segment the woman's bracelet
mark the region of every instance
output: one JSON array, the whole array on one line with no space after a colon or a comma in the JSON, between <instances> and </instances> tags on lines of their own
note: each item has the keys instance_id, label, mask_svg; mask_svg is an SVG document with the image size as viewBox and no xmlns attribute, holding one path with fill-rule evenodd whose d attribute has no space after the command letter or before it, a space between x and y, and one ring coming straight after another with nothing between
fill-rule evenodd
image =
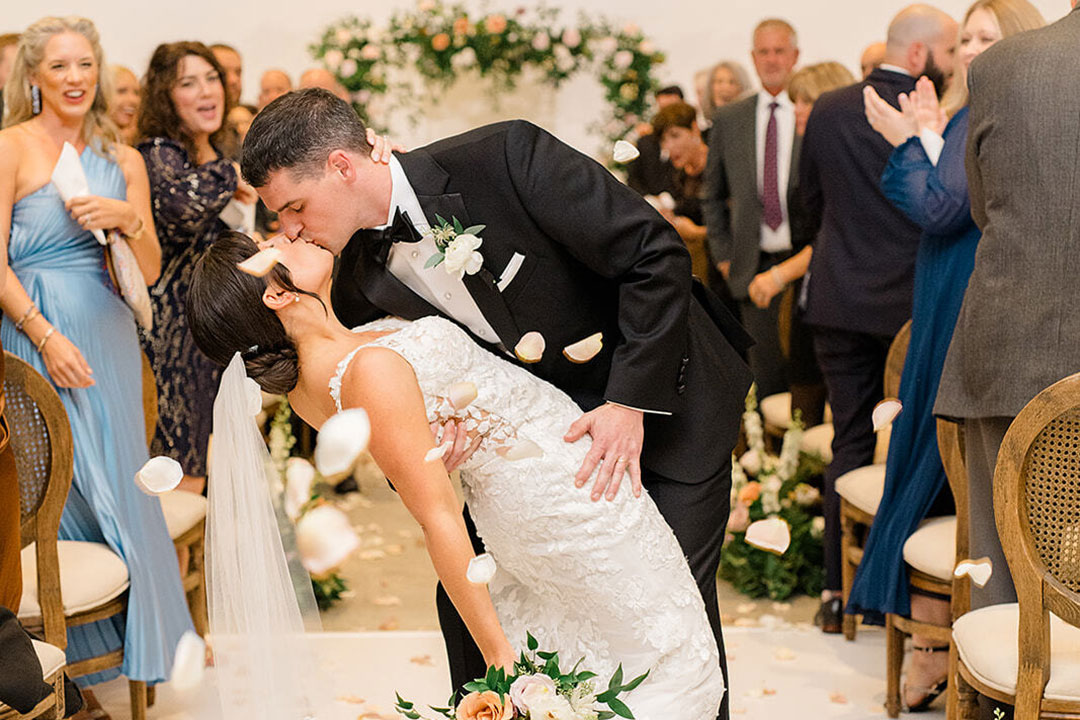
<instances>
[{"instance_id":1,"label":"woman's bracelet","mask_svg":"<svg viewBox=\"0 0 1080 720\"><path fill-rule=\"evenodd\" d=\"M22 332L25 324L39 313L38 308L33 302L25 312L19 320L15 324L17 331Z\"/></svg>"},{"instance_id":2,"label":"woman's bracelet","mask_svg":"<svg viewBox=\"0 0 1080 720\"><path fill-rule=\"evenodd\" d=\"M38 342L37 347L37 351L40 355L43 349L49 338L53 335L55 331L55 327L51 326L46 332L42 339Z\"/></svg>"},{"instance_id":3,"label":"woman's bracelet","mask_svg":"<svg viewBox=\"0 0 1080 720\"><path fill-rule=\"evenodd\" d=\"M776 285L778 292L782 290L786 287L786 282L784 282L782 276L775 265L769 268L770 276Z\"/></svg>"},{"instance_id":4,"label":"woman's bracelet","mask_svg":"<svg viewBox=\"0 0 1080 720\"><path fill-rule=\"evenodd\" d=\"M141 238L145 230L145 222L141 216L137 215L138 222L138 226L135 232L130 234L124 233L128 241L136 241Z\"/></svg>"}]
</instances>

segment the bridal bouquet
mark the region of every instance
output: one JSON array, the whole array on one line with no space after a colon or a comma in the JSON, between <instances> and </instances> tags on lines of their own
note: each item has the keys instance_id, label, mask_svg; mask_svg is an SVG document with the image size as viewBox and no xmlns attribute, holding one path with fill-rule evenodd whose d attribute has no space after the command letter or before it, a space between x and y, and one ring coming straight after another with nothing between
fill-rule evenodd
<instances>
[{"instance_id":1,"label":"bridal bouquet","mask_svg":"<svg viewBox=\"0 0 1080 720\"><path fill-rule=\"evenodd\" d=\"M783 600L795 593L817 595L823 587L823 517L819 514L820 492L808 482L824 472L824 464L821 458L801 451L802 424L798 416L785 434L779 456L768 453L764 442L762 420L758 410L756 393L753 387L747 397L743 419L749 448L742 458L733 458L732 473L731 513L728 522L728 536L721 554L720 577L732 583L738 591L751 597L767 596L774 600ZM767 549L747 542L747 531L751 524L764 519L779 526L786 525L791 538L788 547Z\"/></svg>"},{"instance_id":2,"label":"bridal bouquet","mask_svg":"<svg viewBox=\"0 0 1080 720\"><path fill-rule=\"evenodd\" d=\"M648 676L647 672L624 684L621 664L610 678L606 690L596 694L596 673L578 670L581 660L565 674L560 670L558 653L538 651L538 642L530 633L527 637L528 653L522 652L511 673L491 667L485 677L464 685L468 694L454 707L453 696L446 707L430 707L432 711L452 720L604 720L615 717L634 718L633 714L625 703L618 699L619 695L637 688ZM410 720L425 718L415 708L414 703L406 701L398 695L395 710Z\"/></svg>"}]
</instances>

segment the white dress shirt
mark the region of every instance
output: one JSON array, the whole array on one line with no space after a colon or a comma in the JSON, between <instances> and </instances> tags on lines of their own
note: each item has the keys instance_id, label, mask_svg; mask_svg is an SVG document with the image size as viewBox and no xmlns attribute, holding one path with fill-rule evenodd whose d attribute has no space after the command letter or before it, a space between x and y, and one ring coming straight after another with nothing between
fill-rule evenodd
<instances>
[{"instance_id":1,"label":"white dress shirt","mask_svg":"<svg viewBox=\"0 0 1080 720\"><path fill-rule=\"evenodd\" d=\"M394 243L388 255L387 270L411 290L447 315L466 326L479 338L490 343L499 343L499 338L485 318L463 282L457 275L448 273L443 265L432 268L424 267L429 258L438 252L433 239L428 236L416 243ZM407 213L415 228L423 234L430 228L417 197L396 157L391 157L390 166L392 185L391 201L387 225L391 224L398 208Z\"/></svg>"},{"instance_id":2,"label":"white dress shirt","mask_svg":"<svg viewBox=\"0 0 1080 720\"><path fill-rule=\"evenodd\" d=\"M781 225L774 231L762 219L760 248L763 252L774 253L791 250L792 246L787 197L795 130L794 105L785 91L775 97L763 90L758 94L756 130L757 185L759 196L763 196L766 135L770 114L770 104L776 102L778 106L775 111L777 126L777 177L780 202L783 218Z\"/></svg>"}]
</instances>

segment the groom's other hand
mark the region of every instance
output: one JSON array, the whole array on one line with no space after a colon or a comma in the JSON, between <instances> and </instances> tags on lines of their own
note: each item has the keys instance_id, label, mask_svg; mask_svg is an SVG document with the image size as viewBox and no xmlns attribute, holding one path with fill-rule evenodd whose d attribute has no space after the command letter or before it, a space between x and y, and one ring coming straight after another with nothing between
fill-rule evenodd
<instances>
[{"instance_id":1,"label":"groom's other hand","mask_svg":"<svg viewBox=\"0 0 1080 720\"><path fill-rule=\"evenodd\" d=\"M406 152L406 148L402 145L393 143L388 136L378 135L374 130L369 127L366 132L366 136L369 143L372 147L371 158L377 164L389 164L393 152Z\"/></svg>"},{"instance_id":2,"label":"groom's other hand","mask_svg":"<svg viewBox=\"0 0 1080 720\"><path fill-rule=\"evenodd\" d=\"M563 440L572 444L588 433L592 439L592 445L576 475L576 487L582 488L599 464L600 468L592 493L592 499L597 502L605 493L609 501L616 497L625 472L629 472L635 497L640 497L642 485L641 480L640 457L643 441L643 412L611 403L607 403L583 415L571 425Z\"/></svg>"},{"instance_id":3,"label":"groom's other hand","mask_svg":"<svg viewBox=\"0 0 1080 720\"><path fill-rule=\"evenodd\" d=\"M447 473L450 473L457 469L473 455L479 447L483 440L483 436L478 435L471 440L464 424L450 420L444 426L434 422L430 426L437 446L451 445L442 459Z\"/></svg>"}]
</instances>

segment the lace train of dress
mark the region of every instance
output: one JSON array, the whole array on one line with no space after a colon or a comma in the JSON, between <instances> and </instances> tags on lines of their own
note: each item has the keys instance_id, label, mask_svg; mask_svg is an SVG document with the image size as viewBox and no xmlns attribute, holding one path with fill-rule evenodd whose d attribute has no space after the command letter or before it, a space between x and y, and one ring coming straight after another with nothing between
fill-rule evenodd
<instances>
[{"instance_id":1,"label":"lace train of dress","mask_svg":"<svg viewBox=\"0 0 1080 720\"><path fill-rule=\"evenodd\" d=\"M480 537L499 568L489 586L498 615L510 641L520 650L530 631L545 649L557 650L565 662L585 658L583 665L606 680L621 662L628 678L650 670L648 679L624 698L638 720L700 720L715 717L724 691L717 650L700 594L676 539L647 493L636 499L625 485L614 501L592 502L588 486L578 490L572 480L590 446L588 437L572 445L562 441L563 433L582 412L566 394L523 369L484 350L453 322L434 316L410 322L388 317L357 329L393 332L369 344L395 350L412 365L424 397L429 421L444 421L454 415L487 439L460 470L464 493ZM477 399L462 411L455 411L447 399L451 384L471 381L478 387ZM504 458L498 450L532 441L543 453L512 461ZM359 347L342 360L329 388L339 410L341 378Z\"/></svg>"}]
</instances>

